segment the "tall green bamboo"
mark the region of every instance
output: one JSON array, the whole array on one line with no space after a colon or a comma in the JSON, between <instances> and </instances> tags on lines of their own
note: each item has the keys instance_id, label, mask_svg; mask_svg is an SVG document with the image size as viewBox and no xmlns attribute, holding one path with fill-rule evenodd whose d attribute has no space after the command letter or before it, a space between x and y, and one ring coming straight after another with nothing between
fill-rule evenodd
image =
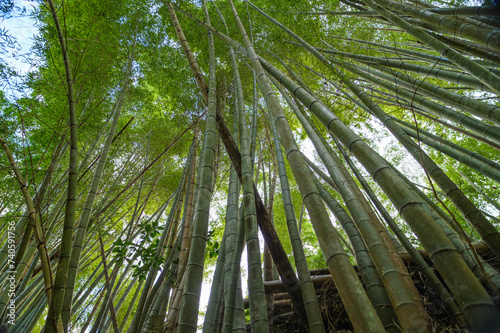
<instances>
[{"instance_id":1,"label":"tall green bamboo","mask_svg":"<svg viewBox=\"0 0 500 333\"><path fill-rule=\"evenodd\" d=\"M496 123L500 123L500 108L494 105L481 102L465 96L451 92L434 84L423 81L425 80L416 79L406 74L391 70L375 65L371 67L379 70L378 71L354 66L354 68L361 69L367 73L384 79L394 84L425 96L427 96L463 112L475 115L482 118ZM490 127L488 130L484 130L485 136L498 142L498 129ZM382 71L385 75L381 73ZM488 131L491 133L486 133Z\"/></svg>"},{"instance_id":2,"label":"tall green bamboo","mask_svg":"<svg viewBox=\"0 0 500 333\"><path fill-rule=\"evenodd\" d=\"M61 315L63 319L63 324L65 331L67 331L69 322L71 315L71 306L80 258L82 248L87 232L87 228L93 205L99 186L100 180L102 176L107 159L110 147L113 140L118 122L125 100L132 73L133 50L128 61L126 73L118 99L112 112L113 116L111 124L98 162L86 200L85 205L82 211L75 233L74 239L72 244L72 248L67 279L67 290Z\"/></svg>"},{"instance_id":3,"label":"tall green bamboo","mask_svg":"<svg viewBox=\"0 0 500 333\"><path fill-rule=\"evenodd\" d=\"M268 324L266 308L261 305L266 303L262 273L260 250L257 225L257 221L253 183L253 169L250 148L250 139L248 136L245 111L245 103L241 83L240 76L233 50L231 49L233 72L235 82L239 124L239 131L241 158L242 169L241 176L241 180L243 196L243 208L248 260L248 283L250 303L250 313L252 330L259 332L268 332Z\"/></svg>"},{"instance_id":4,"label":"tall green bamboo","mask_svg":"<svg viewBox=\"0 0 500 333\"><path fill-rule=\"evenodd\" d=\"M388 167L383 159L346 126L342 123L340 119L286 76L261 58L261 62L268 72L304 104L351 152L364 166L390 199L420 239L422 244L430 255L436 267L443 277L463 311L466 318L473 327L480 327L491 320L495 315L496 311L492 306L491 299L469 270L446 236L435 224L432 218L426 211L423 206L411 191L406 190L400 179L394 171ZM472 306L472 304L485 304L480 306ZM460 272L456 272L458 267L461 267Z\"/></svg>"},{"instance_id":5,"label":"tall green bamboo","mask_svg":"<svg viewBox=\"0 0 500 333\"><path fill-rule=\"evenodd\" d=\"M381 43L376 43L368 41L337 36L329 36L331 39L348 41L353 43L360 44L359 48L363 49L380 51L387 55L392 54L399 59L404 56L403 60L408 57L413 60L428 63L437 68L446 67L452 69L460 70L460 67L455 65L449 60L443 57L411 49L407 49L393 46Z\"/></svg>"},{"instance_id":6,"label":"tall green bamboo","mask_svg":"<svg viewBox=\"0 0 500 333\"><path fill-rule=\"evenodd\" d=\"M383 328L373 308L342 247L338 233L333 227L309 174L305 162L300 154L285 116L271 87L268 79L257 56L234 7L230 1L233 12L249 56L256 71L262 92L268 106L273 115L280 138L297 181L317 235L323 252L338 288L341 296L346 305L347 311L355 328L367 332L383 331ZM343 274L338 274L339 270L333 267L342 267ZM237 49L241 51L242 47L238 45Z\"/></svg>"},{"instance_id":7,"label":"tall green bamboo","mask_svg":"<svg viewBox=\"0 0 500 333\"><path fill-rule=\"evenodd\" d=\"M216 265L214 271L207 310L205 316L202 333L213 333L217 332L218 327L217 322L218 316L220 312L222 300L223 290L223 275L224 271L225 259L226 233L224 233L219 249L219 253L217 258Z\"/></svg>"},{"instance_id":8,"label":"tall green bamboo","mask_svg":"<svg viewBox=\"0 0 500 333\"><path fill-rule=\"evenodd\" d=\"M445 304L448 311L456 318L460 325L462 325L464 321L463 316L455 301L442 283L417 250L413 246L405 235L378 199L377 197L340 143L333 135L332 137L337 147L364 189L370 199L377 208L384 218L384 219L401 243L404 248L411 256L432 284L434 288L439 295L441 299Z\"/></svg>"},{"instance_id":9,"label":"tall green bamboo","mask_svg":"<svg viewBox=\"0 0 500 333\"><path fill-rule=\"evenodd\" d=\"M352 71L358 76L368 80L396 94L405 100L422 107L434 116L441 117L452 121L458 125L462 126L488 140L490 140L497 144L500 144L500 132L496 126L486 124L472 117L455 111L447 107L430 100L427 98L404 88L405 87L412 87L410 84L405 84L399 80L392 78L391 81L396 81L397 85L384 80L378 79L372 75L376 73L372 70L367 69L364 71L359 70L354 66L333 60L333 63L340 64L345 68ZM389 75L383 75L388 78L391 78ZM399 88L400 84L403 88L400 88Z\"/></svg>"},{"instance_id":10,"label":"tall green bamboo","mask_svg":"<svg viewBox=\"0 0 500 333\"><path fill-rule=\"evenodd\" d=\"M298 280L281 243L274 227L268 211L260 196L255 184L253 184L254 189L257 217L257 221L273 259L275 266L286 289L291 298L294 309L300 317L301 322L304 326L302 327L307 327L307 316L303 305L301 292ZM217 127L221 133L221 137L228 152L232 162L241 181L242 170L241 167L241 155L219 112L217 114ZM223 17L220 18L224 21Z\"/></svg>"},{"instance_id":11,"label":"tall green bamboo","mask_svg":"<svg viewBox=\"0 0 500 333\"><path fill-rule=\"evenodd\" d=\"M423 270L464 330L469 322L474 331L487 331L499 313L491 298L499 296L500 274L479 255L489 247L500 256L500 233L495 229L499 222L490 210L496 198L467 197L424 151L426 145L439 150L494 181L500 181L498 161L488 150L490 160L436 135L443 127L500 149L500 109L494 104L500 89L499 53L500 21L478 8L439 8L422 0L400 3L389 0L341 0L332 14L326 8L310 11L312 4L301 3L301 11L280 14L290 23L301 15L347 15L372 26L372 31L346 30L329 16L309 16L322 32L309 40L331 37L338 41L335 49L326 50L311 46L283 26L268 26L271 16L250 19L249 2L225 3L225 15L232 11L237 23L224 35L210 26L207 5L180 4L207 17L204 27L230 46L231 53L215 55L213 38L209 36L209 57L205 58L206 41L196 40L192 53L169 1L167 5L181 49L158 62L154 51L135 59L133 67L141 73L134 81L133 103L123 111L139 115L141 105L171 96L168 84L157 90L155 86L173 79L160 71L162 61L176 69L183 49L201 94L177 94L167 107L205 104L210 109L201 116L174 113L176 125L195 117L206 125L203 156L197 168L189 157L174 205L167 200L150 216L152 204L158 199L157 185L170 188L173 182L162 174L180 159L187 146L178 147L171 162L161 166L153 176L145 174L179 139L198 125L196 120L150 163L149 154L157 148L155 135L143 143L135 141L143 132L143 122L136 123L125 142L109 142L116 128L117 112L106 112L120 73L118 63L98 62L107 54L125 55L115 47L130 39L140 25L139 49L160 38L168 38L161 48L175 49L167 23L138 16L130 20L138 7L153 13L158 9L144 2L114 6L105 16L114 17L110 26L122 35L117 43L92 56L80 50L108 39L80 38L77 25L89 15L74 16L82 4L63 2L60 8L48 0L39 17L47 26L41 40L57 42L36 50L49 60L52 46L62 49L63 60L46 62L47 67L28 81L34 92L12 108L0 98L0 113L7 110L6 127L20 120L23 137L8 139L19 147L13 155L25 153L25 180L14 172L31 201L12 197L16 182L0 176L7 187L0 196L0 217L17 223L14 229L16 247L15 272L17 324L8 331L21 332L43 328L45 332L86 331L175 332L195 332L198 312L211 198L227 193L213 188L229 184L224 241L218 270L212 300L206 319L208 331L246 331L239 278L246 223L249 246L250 277L261 283L261 262L256 225L261 228L266 244L264 268L269 279L272 256L304 331L325 331L302 248L289 188L296 183L331 274L355 330L362 332L394 330L397 324L405 331L426 330L410 318L410 308L419 302L419 296L408 291L409 281L385 226L363 193L367 195ZM338 118L336 107L351 122L376 116L426 170L431 189L410 182ZM141 225L159 219L167 206L173 206L156 254L163 261L161 274L154 263L144 283L131 275L144 243L128 247L127 262L114 255L115 240L138 240ZM300 284L273 225L273 195L277 173L287 180L285 164L289 164L295 179L282 192ZM416 251L361 175L356 162L349 162L348 150L366 170L387 196L415 236L422 249ZM280 59L277 68L258 55L258 46L288 52L289 61L305 68L304 81ZM311 138L323 162L319 168L302 155L297 136ZM265 101L269 110L280 167L272 165L270 123L258 119L257 108ZM0 241L0 281L9 275L9 241ZM251 308L254 331L266 331L264 303ZM324 200L342 220L353 247L336 232ZM366 192L361 190L331 147L330 133ZM340 194L344 202L335 202L310 171L311 167ZM327 35L340 29L348 31L349 37L369 33L374 43ZM269 82L269 76L295 113L284 111ZM236 77L241 76L231 91L226 81L230 55ZM65 66L66 84L53 89L37 84L55 81ZM244 28L236 10L246 4L249 30ZM233 99L237 105L234 114L224 116L226 99ZM396 324L385 284L403 320ZM294 41L262 39L285 31ZM5 285L0 296L0 312L10 300ZM244 200L238 210L239 178L243 182ZM92 28L102 29L100 15L91 16ZM456 214L443 203L448 196L461 214ZM227 36L239 29L243 46ZM108 113L104 127L94 123L103 112ZM233 136L225 123L229 118L237 122ZM210 62L202 72L194 55ZM390 110L407 112L397 119L385 114ZM196 22L187 33L188 38L196 38ZM57 166L62 158L70 161L70 168ZM144 101L143 88L155 94ZM59 110L55 117L43 113L49 109ZM252 26L260 28L254 44ZM356 260L362 282L351 265ZM244 99L243 94L253 89L253 98ZM78 67L68 62L74 54ZM210 77L210 88L205 84L205 73ZM226 149L220 149L217 131ZM262 300L263 290L259 284L257 294ZM5 224L0 231L4 236L9 230ZM287 78L278 68L284 67L289 73ZM82 162L76 163L79 145ZM327 167L332 178L319 170ZM47 275L57 279L47 285ZM265 8L283 9L274 3ZM67 93L67 99L51 92ZM421 126L421 118L433 126ZM442 279L432 274L434 266ZM319 58L306 59L308 52ZM263 97L259 103L258 83ZM263 199L257 189L264 187ZM309 224L303 232L310 236ZM80 122L75 108L81 109ZM424 187L428 196L415 186Z\"/></svg>"},{"instance_id":12,"label":"tall green bamboo","mask_svg":"<svg viewBox=\"0 0 500 333\"><path fill-rule=\"evenodd\" d=\"M237 285L239 280L241 255L244 245L245 232L243 224L239 217L240 214L238 205L240 188L238 176L233 166L231 166L229 181L229 191L227 201L225 230L226 236L225 262L223 282L224 295L224 315L221 332L225 333L229 333L233 331L234 324L238 316L236 303ZM233 136L236 142L239 142L239 128L238 130L239 117L238 108L235 100L234 117Z\"/></svg>"},{"instance_id":13,"label":"tall green bamboo","mask_svg":"<svg viewBox=\"0 0 500 333\"><path fill-rule=\"evenodd\" d=\"M491 90L471 75L456 72L434 66L429 66L414 64L407 61L397 59L390 59L387 57L377 57L338 51L327 49L323 49L317 48L319 51L337 55L355 60L367 64L375 64L398 69L442 80L485 91L489 91Z\"/></svg>"},{"instance_id":14,"label":"tall green bamboo","mask_svg":"<svg viewBox=\"0 0 500 333\"><path fill-rule=\"evenodd\" d=\"M64 331L61 315L66 289L67 274L69 269L73 231L75 216L75 210L77 190L78 149L77 126L76 100L73 83L74 84L66 41L54 4L52 0L47 0L57 33L64 63L69 109L70 145L70 155L68 185L64 225L56 276L55 277L53 288L53 296L50 300L49 308L47 316L47 322L43 331L48 333L55 332L62 332Z\"/></svg>"},{"instance_id":15,"label":"tall green bamboo","mask_svg":"<svg viewBox=\"0 0 500 333\"><path fill-rule=\"evenodd\" d=\"M448 128L455 132L463 134L473 139L481 142L491 147L500 151L500 145L497 144L481 136L475 134L469 131L453 125L447 122L435 117L430 114L425 110L415 105L410 105L411 101L398 96L397 101L386 98L376 95L370 94L370 98L375 98L381 99L387 103L388 105L392 105L404 108L414 113L422 116ZM372 91L386 95L385 93L374 88L373 87ZM396 95L391 94L387 94L388 97L394 98Z\"/></svg>"},{"instance_id":16,"label":"tall green bamboo","mask_svg":"<svg viewBox=\"0 0 500 333\"><path fill-rule=\"evenodd\" d=\"M441 8L435 8L431 9L432 12L441 14L442 15L451 15L455 16L459 15L472 16L486 17L491 16L496 16L500 15L500 11L498 6L490 5L485 5L481 6L471 6L463 7Z\"/></svg>"},{"instance_id":17,"label":"tall green bamboo","mask_svg":"<svg viewBox=\"0 0 500 333\"><path fill-rule=\"evenodd\" d=\"M181 279L184 273L188 257L191 240L191 226L193 218L195 193L195 189L197 174L197 152L199 144L199 130L195 129L192 147L193 147L192 160L189 168L188 177L187 194L185 202L183 218L183 229L178 269L177 276L177 280Z\"/></svg>"},{"instance_id":18,"label":"tall green bamboo","mask_svg":"<svg viewBox=\"0 0 500 333\"><path fill-rule=\"evenodd\" d=\"M188 263L186 269L189 273L186 277L186 283L182 297L182 301L179 314L178 327L178 333L196 332L199 301L203 276L204 261L210 204L212 191L213 168L215 160L215 151L217 143L216 126L215 121L216 109L215 54L212 35L209 31L209 80L208 103L208 113L206 117L206 125L204 137L204 143L201 160L202 166L200 184L196 207L196 217L193 223L193 234Z\"/></svg>"},{"instance_id":19,"label":"tall green bamboo","mask_svg":"<svg viewBox=\"0 0 500 333\"><path fill-rule=\"evenodd\" d=\"M305 167L299 167L305 163L300 157L293 153L298 152L298 148L285 148L291 153L288 158L294 160L290 164L294 166L292 170L297 180L300 180L299 185L303 194L310 215L314 216L311 220L318 236L320 245L327 262L332 272L333 278L338 284L341 296L346 302L349 316L353 318L353 324L357 327L363 327L365 331L382 331L383 327L378 318L364 291L362 286L354 273L342 246L338 233L330 223L324 223L330 220L327 213L319 199L317 192L311 186L312 182L307 175ZM270 90L268 78L263 74L259 76L259 83L265 83L267 87L263 92L266 97L266 101L273 104L270 109L279 112L278 114L272 114L280 120L277 126L281 136L285 135L286 143L282 144L286 147L291 143L295 146L292 134L274 94ZM243 46L209 26L201 22L198 22L208 28L215 34L238 50L246 55L248 54L246 50ZM252 58L258 74L262 68L255 60L259 60L255 54ZM339 265L344 267L346 274L340 274L333 268ZM364 310L355 310L356 308ZM346 296L350 294L354 296Z\"/></svg>"},{"instance_id":20,"label":"tall green bamboo","mask_svg":"<svg viewBox=\"0 0 500 333\"><path fill-rule=\"evenodd\" d=\"M355 190L349 181L350 176L343 172L340 167L339 161L330 154L323 142L308 121L289 97L284 93L285 98L306 131L328 171L344 201L367 247L370 251L374 263L384 284L403 329L417 332L418 330L414 325L420 326L424 332L427 320L423 306L419 299L418 293L402 263L398 263L395 258L401 260L394 247L389 246L390 241L382 239L381 235L385 230L376 227L361 201L355 194ZM380 309L378 313L387 330L395 330L393 314L384 302L384 298L372 297L375 308L382 308L382 317ZM406 322L412 314L411 322ZM373 281L369 284L373 286ZM397 294L393 291L397 290Z\"/></svg>"},{"instance_id":21,"label":"tall green bamboo","mask_svg":"<svg viewBox=\"0 0 500 333\"><path fill-rule=\"evenodd\" d=\"M481 282L488 287L494 292L498 287L498 277L499 273L492 268L486 261L479 256L477 254L470 244L470 242L460 226L429 198L398 170L391 165L391 167L404 181L407 187L416 194L426 203L425 208L429 212L436 223L447 236L450 240L467 265ZM493 285L497 285L497 287L491 287Z\"/></svg>"},{"instance_id":22,"label":"tall green bamboo","mask_svg":"<svg viewBox=\"0 0 500 333\"><path fill-rule=\"evenodd\" d=\"M276 127L273 121L270 121L274 141L276 158L278 163L280 182L287 225L293 252L301 287L311 332L326 332L323 324L315 290L311 278L298 228L293 205L290 188L286 171L285 161L283 155Z\"/></svg>"},{"instance_id":23,"label":"tall green bamboo","mask_svg":"<svg viewBox=\"0 0 500 333\"><path fill-rule=\"evenodd\" d=\"M161 258L164 254L165 245L166 245L169 238L175 237L177 231L172 229L174 222L178 217L178 212L184 196L186 187L187 169L189 168L185 168L181 177L174 200L171 207L161 236L158 244L162 245L158 247L156 251L156 256ZM148 297L152 284L156 277L157 271L157 264L153 264L148 272L135 314L133 318L132 323L129 327L128 332L135 332L140 327L142 327L142 322L148 317L143 313L149 309L145 309L145 305L148 301ZM157 215L157 220L161 217L161 213ZM189 162L191 156L187 157Z\"/></svg>"},{"instance_id":24,"label":"tall green bamboo","mask_svg":"<svg viewBox=\"0 0 500 333\"><path fill-rule=\"evenodd\" d=\"M458 188L426 154L414 143L400 127L389 120L387 122L388 116L378 105L373 102L359 86L348 79L345 75L341 75L318 51L293 32L268 16L268 15L260 11L263 14L284 30L295 39L320 60L331 68L349 87L357 96L382 122L394 135L398 140L412 155L422 166L447 194L450 199L462 213L466 219L470 222L494 252L500 254L500 240L500 234L472 203L468 198L464 196ZM306 106L311 106L301 101ZM308 97L314 100L313 96ZM278 77L282 78L281 73ZM330 126L330 120L327 124Z\"/></svg>"},{"instance_id":25,"label":"tall green bamboo","mask_svg":"<svg viewBox=\"0 0 500 333\"><path fill-rule=\"evenodd\" d=\"M314 180L320 194L326 204L340 223L346 233L353 248L357 265L371 301L373 304L387 331L397 332L399 330L398 325L398 319L395 313L388 294L384 287L383 283L368 250L358 229L349 215L335 199L332 195L330 195L319 181L314 176Z\"/></svg>"}]
</instances>

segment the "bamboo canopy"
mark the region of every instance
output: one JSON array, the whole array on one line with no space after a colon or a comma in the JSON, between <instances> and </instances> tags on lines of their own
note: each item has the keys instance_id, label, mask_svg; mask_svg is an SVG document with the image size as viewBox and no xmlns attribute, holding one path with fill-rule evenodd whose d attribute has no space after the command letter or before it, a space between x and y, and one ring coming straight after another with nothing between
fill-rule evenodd
<instances>
[{"instance_id":1,"label":"bamboo canopy","mask_svg":"<svg viewBox=\"0 0 500 333\"><path fill-rule=\"evenodd\" d=\"M25 9L8 0L0 8L9 29L0 30L0 134L0 332L128 332L161 333L274 332L497 332L500 328L500 15L496 0L470 7L462 1L422 0L399 2L391 0L233 1L151 1L43 0ZM30 42L7 23L18 16L26 20L36 34Z\"/></svg>"}]
</instances>

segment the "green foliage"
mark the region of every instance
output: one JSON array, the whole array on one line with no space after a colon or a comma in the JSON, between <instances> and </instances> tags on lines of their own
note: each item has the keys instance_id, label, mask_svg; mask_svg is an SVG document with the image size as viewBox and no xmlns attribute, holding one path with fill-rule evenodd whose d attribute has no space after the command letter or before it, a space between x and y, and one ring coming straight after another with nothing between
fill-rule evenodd
<instances>
[{"instance_id":1,"label":"green foliage","mask_svg":"<svg viewBox=\"0 0 500 333\"><path fill-rule=\"evenodd\" d=\"M165 260L157 255L157 250L160 245L159 242L161 233L164 227L159 225L158 219L151 222L143 222L139 224L140 235L137 241L125 241L119 238L113 243L113 251L119 262L129 261L131 252L138 254L138 258L132 264L133 272L132 277L140 276L141 279L145 279L151 267L157 267L158 271Z\"/></svg>"},{"instance_id":2,"label":"green foliage","mask_svg":"<svg viewBox=\"0 0 500 333\"><path fill-rule=\"evenodd\" d=\"M71 62L77 101L80 162L89 154L79 178L77 207L82 207L99 157L111 114L117 102L129 58L133 59L131 84L116 131L124 129L112 144L92 214L101 218L106 251L113 249L107 261L117 257L119 264L131 263L132 269L127 281L138 276L143 280L154 265L160 270L166 258L156 256L163 227L159 221L145 222L178 188L194 132L190 129L145 173L141 174L145 167L154 160L196 120L199 129L205 129L205 105L173 28L166 5L159 1L130 1L65 0L55 2L63 25ZM32 65L30 72L22 76L0 58L0 137L5 138L29 184L29 192L34 195L59 148L67 141L68 98L61 50L52 17L45 6L39 5L33 13L39 32L28 60ZM268 51L281 57L341 120L372 147L423 189L432 200L437 202L425 174L382 124L349 98L346 82L265 18L238 0L236 6L245 27L253 39L256 52L285 73L285 69ZM365 56L383 57L446 71L458 72L457 68L429 60L426 56L440 56L397 28L377 18L352 15L334 15L329 12L357 11L345 3L335 0L287 1L254 1L258 6L313 45L327 48L321 41L326 41L337 50ZM413 101L405 101L394 93L338 66L338 71L357 84L379 104L385 112L500 163L498 150L422 115ZM498 202L499 184L437 151L422 144L423 148L477 207L494 217L500 217L500 212L480 194L469 181L489 197ZM216 164L217 176L210 211L210 222L205 255L205 276L207 280L218 257L224 231L230 160L221 142ZM235 94L228 45L215 37L219 105L227 125L232 131ZM17 221L24 211L25 203L5 155L0 155L0 221ZM263 172L268 197L274 157L264 99L259 95L257 145L255 163L262 157L264 167L257 182L259 192L264 200ZM178 11L178 18L203 74L208 74L207 30ZM67 154L61 156L52 176L46 196L39 208L42 222L46 223L55 214L54 207L66 186ZM309 268L325 268L326 263L306 211L301 226L301 236ZM81 289L100 261L100 252L96 252L97 230L94 224L89 230L76 286ZM500 105L500 99L489 92L467 89L457 83L400 70L458 94L493 105ZM294 263L278 178L274 197L273 218L277 232L290 261ZM245 98L247 123L251 124L253 97L253 78L249 60L239 54L237 59ZM241 41L227 1L207 1L212 24L220 31L226 31L215 9L215 3L227 21L230 37ZM381 201L413 244L418 247L420 242L393 205L362 167L356 162ZM303 152L310 146L298 120L288 108L283 108L298 145ZM44 225L51 254L59 249L60 233L58 225L64 215L64 207L52 225ZM299 221L303 197L287 161L286 165L296 217ZM7 57L19 44L11 33L3 28L0 32L0 56ZM473 240L480 239L454 206L437 189L437 193ZM177 1L179 8L199 18L203 17L200 1ZM0 17L8 17L21 10L11 0L0 2ZM137 218L139 234L135 239L124 241L123 233ZM370 63L324 53L335 60L368 68ZM97 290L93 290L77 327L89 316ZM314 118L322 135L329 140L329 132ZM119 323L124 317L126 310L124 305L118 314ZM130 304L135 286L123 304ZM463 5L465 1L453 0L448 5ZM420 56L410 56L404 52L420 52ZM43 329L41 320L35 329ZM120 193L132 182L130 189ZM439 0L434 5L443 6Z\"/></svg>"},{"instance_id":3,"label":"green foliage","mask_svg":"<svg viewBox=\"0 0 500 333\"><path fill-rule=\"evenodd\" d=\"M206 253L206 257L207 255L209 259L216 258L219 254L220 247L220 243L218 241L212 240L213 231L210 231L208 234L207 238Z\"/></svg>"}]
</instances>

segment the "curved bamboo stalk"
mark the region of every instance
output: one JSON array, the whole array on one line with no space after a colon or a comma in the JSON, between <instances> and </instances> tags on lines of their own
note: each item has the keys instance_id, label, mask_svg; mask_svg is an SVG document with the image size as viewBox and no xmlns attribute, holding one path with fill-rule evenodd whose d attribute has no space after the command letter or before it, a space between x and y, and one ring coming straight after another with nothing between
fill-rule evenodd
<instances>
[{"instance_id":1,"label":"curved bamboo stalk","mask_svg":"<svg viewBox=\"0 0 500 333\"><path fill-rule=\"evenodd\" d=\"M312 182L305 171L307 167L299 167L305 162L295 154L296 148L286 148L289 153L288 159L292 158L294 163L290 163L296 179L300 180L299 189L302 185L302 192L306 194L303 199L307 207L322 249L332 273L333 278L339 287L341 297L345 300L348 313L355 326L367 332L376 332L383 331L383 327L378 318L369 300L352 268L340 242L338 233L331 224L325 223L329 218L327 212L319 201L317 191L311 188ZM280 120L278 128L280 136L286 135L287 143L293 143L293 136L283 114L274 94L271 92L267 76L259 75L259 83L266 84L266 100L274 106L270 109L280 113L272 114ZM197 21L208 28L219 37L244 54L248 55L247 49L238 43L204 23ZM258 73L261 65L256 62L258 59L254 52L252 59ZM343 266L346 274L341 274L333 267ZM232 159L233 163L238 162ZM349 298L349 294L354 295ZM188 13L186 15L192 18Z\"/></svg>"},{"instance_id":2,"label":"curved bamboo stalk","mask_svg":"<svg viewBox=\"0 0 500 333\"><path fill-rule=\"evenodd\" d=\"M39 219L39 216L32 199L25 181L22 176L22 174L5 140L0 137L0 143L10 163L19 184L28 208L29 215L29 219L33 225L37 245L36 246L40 256L44 278L46 294L49 305L52 300L54 290L53 289L53 278L51 265L45 242L45 237L43 229ZM9 277L14 275L14 281L16 286L20 280L21 275L27 268L22 269L19 267L15 267L15 263L14 260L9 260ZM11 298L7 286L1 296L2 298L0 304L0 314L3 314L7 306L7 302ZM10 249L12 244L15 249L15 244L10 242L11 238L6 241ZM33 255L27 255L23 257L31 258ZM9 226L7 233L11 233Z\"/></svg>"},{"instance_id":3,"label":"curved bamboo stalk","mask_svg":"<svg viewBox=\"0 0 500 333\"><path fill-rule=\"evenodd\" d=\"M68 186L63 234L60 247L60 254L55 278L53 286L53 297L49 298L50 302L47 317L47 322L44 329L45 333L58 332L62 332L64 327L61 316L64 298L66 294L67 283L67 275L70 262L71 246L75 216L75 209L77 192L78 150L76 101L73 83L73 79L69 57L65 38L52 0L47 0L54 23L56 28L64 64L66 80L69 109L70 145L70 156L69 169Z\"/></svg>"}]
</instances>

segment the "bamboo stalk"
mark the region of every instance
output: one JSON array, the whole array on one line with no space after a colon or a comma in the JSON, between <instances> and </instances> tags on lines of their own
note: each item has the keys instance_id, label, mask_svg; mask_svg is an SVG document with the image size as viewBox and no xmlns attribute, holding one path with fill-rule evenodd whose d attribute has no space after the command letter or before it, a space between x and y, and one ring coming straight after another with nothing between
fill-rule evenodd
<instances>
[{"instance_id":1,"label":"bamboo stalk","mask_svg":"<svg viewBox=\"0 0 500 333\"><path fill-rule=\"evenodd\" d=\"M70 146L70 157L68 179L68 186L63 234L61 242L59 259L53 287L53 297L49 298L50 302L47 317L47 322L44 329L45 333L57 332L59 333L63 331L64 324L61 317L61 312L67 287L67 276L70 262L71 246L75 216L76 199L77 193L78 149L77 124L76 100L73 83L74 83L66 42L53 1L47 0L56 29L63 59L66 79L67 93L69 108Z\"/></svg>"},{"instance_id":2,"label":"bamboo stalk","mask_svg":"<svg viewBox=\"0 0 500 333\"><path fill-rule=\"evenodd\" d=\"M23 178L20 170L5 140L0 137L0 143L14 171L15 177L19 184L28 208L29 218L32 222L36 240L36 248L39 252L44 278L46 294L48 303L51 303L54 291L53 288L53 278L51 265L45 241L45 237L43 229L39 219L39 215L36 210L35 205L28 190L28 186ZM0 313L3 313L7 306L7 302L11 297L8 292L9 288L5 288L5 289L1 296L0 307ZM15 281L16 286L19 281L24 270L19 267L19 272L14 273L15 277L14 281ZM14 272L18 269L14 264L15 264L14 260L9 260L9 271ZM11 233L10 228L6 233ZM8 239L7 243L12 244Z\"/></svg>"},{"instance_id":3,"label":"bamboo stalk","mask_svg":"<svg viewBox=\"0 0 500 333\"><path fill-rule=\"evenodd\" d=\"M212 190L213 169L215 161L215 152L217 140L216 129L216 100L215 61L215 53L212 34L210 32L208 36L209 42L209 68L208 110L204 139L204 144L200 163L203 165L201 171L202 176L196 206L197 213L193 225L193 234L190 252L188 262L186 269L191 272L186 277L186 283L182 297L177 328L179 333L196 331L199 301L203 276L203 272L209 213Z\"/></svg>"},{"instance_id":4,"label":"bamboo stalk","mask_svg":"<svg viewBox=\"0 0 500 333\"><path fill-rule=\"evenodd\" d=\"M283 155L276 127L274 122L270 120L270 123L274 139L275 152L278 164L281 189L288 231L290 236L293 252L301 287L311 332L324 332L325 330L322 320L317 298L311 278L298 228L293 205L290 188L286 171L285 161Z\"/></svg>"}]
</instances>

